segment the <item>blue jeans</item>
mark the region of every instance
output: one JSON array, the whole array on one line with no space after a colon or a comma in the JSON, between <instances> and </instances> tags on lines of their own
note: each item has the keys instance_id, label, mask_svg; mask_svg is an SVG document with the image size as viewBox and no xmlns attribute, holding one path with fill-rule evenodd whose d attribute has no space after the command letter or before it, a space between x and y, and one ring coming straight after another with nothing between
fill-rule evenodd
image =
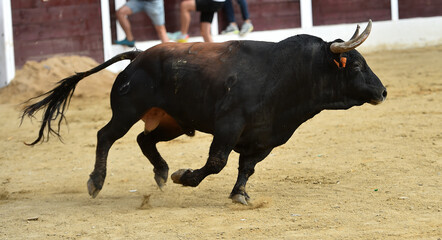
<instances>
[{"instance_id":1,"label":"blue jeans","mask_svg":"<svg viewBox=\"0 0 442 240\"><path fill-rule=\"evenodd\" d=\"M229 23L236 22L235 20L234 11L232 0L226 0L224 6L224 10L226 11L227 19ZM243 20L245 20L249 19L248 6L246 0L237 0L238 3L240 7Z\"/></svg>"}]
</instances>

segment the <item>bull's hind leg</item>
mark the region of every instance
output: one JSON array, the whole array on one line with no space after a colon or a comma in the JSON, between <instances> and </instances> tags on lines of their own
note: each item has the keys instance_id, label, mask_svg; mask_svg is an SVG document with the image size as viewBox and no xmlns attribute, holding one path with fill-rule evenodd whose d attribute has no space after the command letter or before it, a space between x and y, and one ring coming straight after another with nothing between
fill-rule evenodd
<instances>
[{"instance_id":1,"label":"bull's hind leg","mask_svg":"<svg viewBox=\"0 0 442 240\"><path fill-rule=\"evenodd\" d=\"M261 161L270 153L272 149L268 149L270 150L265 150L253 153L254 154L240 154L237 181L230 195L233 202L241 203L247 206L247 202L250 198L246 191L246 184L250 176L254 173L254 169L256 164Z\"/></svg>"},{"instance_id":2,"label":"bull's hind leg","mask_svg":"<svg viewBox=\"0 0 442 240\"><path fill-rule=\"evenodd\" d=\"M104 127L98 131L97 138L96 159L94 168L87 183L89 195L95 198L98 194L102 188L105 180L106 175L106 171L107 159L109 150L115 141L124 136L131 127L136 123L137 119L133 117L131 120L130 114L125 115L124 119L119 118L115 116L122 116L122 114L116 114L114 111L114 115L110 122Z\"/></svg>"},{"instance_id":3,"label":"bull's hind leg","mask_svg":"<svg viewBox=\"0 0 442 240\"><path fill-rule=\"evenodd\" d=\"M145 123L145 130L137 136L137 141L143 153L154 166L155 180L161 190L167 180L169 167L166 162L162 157L156 148L156 144L161 141L169 141L185 133L181 127L176 122L173 118L160 108L155 107L150 109L143 115L142 119Z\"/></svg>"},{"instance_id":4,"label":"bull's hind leg","mask_svg":"<svg viewBox=\"0 0 442 240\"><path fill-rule=\"evenodd\" d=\"M168 172L169 168L166 162L162 157L156 148L156 144L161 141L168 141L173 139L183 134L184 133L181 128L169 128L160 126L151 132L144 131L137 136L137 141L143 153L148 159L154 167L153 171L155 175L154 178L159 188L162 189L166 182L168 177Z\"/></svg>"}]
</instances>

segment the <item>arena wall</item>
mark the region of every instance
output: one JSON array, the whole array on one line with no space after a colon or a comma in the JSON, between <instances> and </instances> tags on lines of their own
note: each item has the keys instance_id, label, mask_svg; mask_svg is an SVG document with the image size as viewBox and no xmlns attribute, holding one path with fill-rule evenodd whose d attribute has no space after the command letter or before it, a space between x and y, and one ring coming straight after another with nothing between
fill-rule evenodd
<instances>
[{"instance_id":1,"label":"arena wall","mask_svg":"<svg viewBox=\"0 0 442 240\"><path fill-rule=\"evenodd\" d=\"M20 68L27 60L41 60L56 55L84 55L89 56L99 61L103 61L103 48L101 11L100 2L95 0L65 0L61 1L47 0L16 0L11 1L14 44L15 65Z\"/></svg>"}]
</instances>

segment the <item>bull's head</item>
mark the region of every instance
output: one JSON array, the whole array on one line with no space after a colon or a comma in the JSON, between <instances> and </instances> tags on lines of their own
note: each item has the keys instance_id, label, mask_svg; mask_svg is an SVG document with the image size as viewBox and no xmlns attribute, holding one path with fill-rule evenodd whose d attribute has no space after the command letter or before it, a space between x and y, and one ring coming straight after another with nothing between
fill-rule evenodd
<instances>
[{"instance_id":1,"label":"bull's head","mask_svg":"<svg viewBox=\"0 0 442 240\"><path fill-rule=\"evenodd\" d=\"M366 40L370 33L372 24L370 19L364 32L359 35L359 25L352 37L349 41L336 40L330 44L330 50L332 53L332 60L331 64L338 69L339 81L345 81L341 84L344 88L342 94L349 100L357 105L365 103L378 104L384 101L387 95L386 89L376 75L372 71L361 54L354 49L360 45Z\"/></svg>"}]
</instances>

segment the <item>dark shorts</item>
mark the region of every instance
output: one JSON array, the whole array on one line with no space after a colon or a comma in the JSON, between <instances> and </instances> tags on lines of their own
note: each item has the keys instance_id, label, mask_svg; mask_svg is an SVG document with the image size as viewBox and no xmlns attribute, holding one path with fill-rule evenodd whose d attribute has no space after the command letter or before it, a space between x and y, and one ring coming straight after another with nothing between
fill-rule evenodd
<instances>
[{"instance_id":1,"label":"dark shorts","mask_svg":"<svg viewBox=\"0 0 442 240\"><path fill-rule=\"evenodd\" d=\"M200 18L200 22L205 22L212 23L213 17L215 12L216 12L222 8L224 4L224 2L218 2L210 0L195 0L196 4L196 10L200 12L201 12Z\"/></svg>"}]
</instances>

